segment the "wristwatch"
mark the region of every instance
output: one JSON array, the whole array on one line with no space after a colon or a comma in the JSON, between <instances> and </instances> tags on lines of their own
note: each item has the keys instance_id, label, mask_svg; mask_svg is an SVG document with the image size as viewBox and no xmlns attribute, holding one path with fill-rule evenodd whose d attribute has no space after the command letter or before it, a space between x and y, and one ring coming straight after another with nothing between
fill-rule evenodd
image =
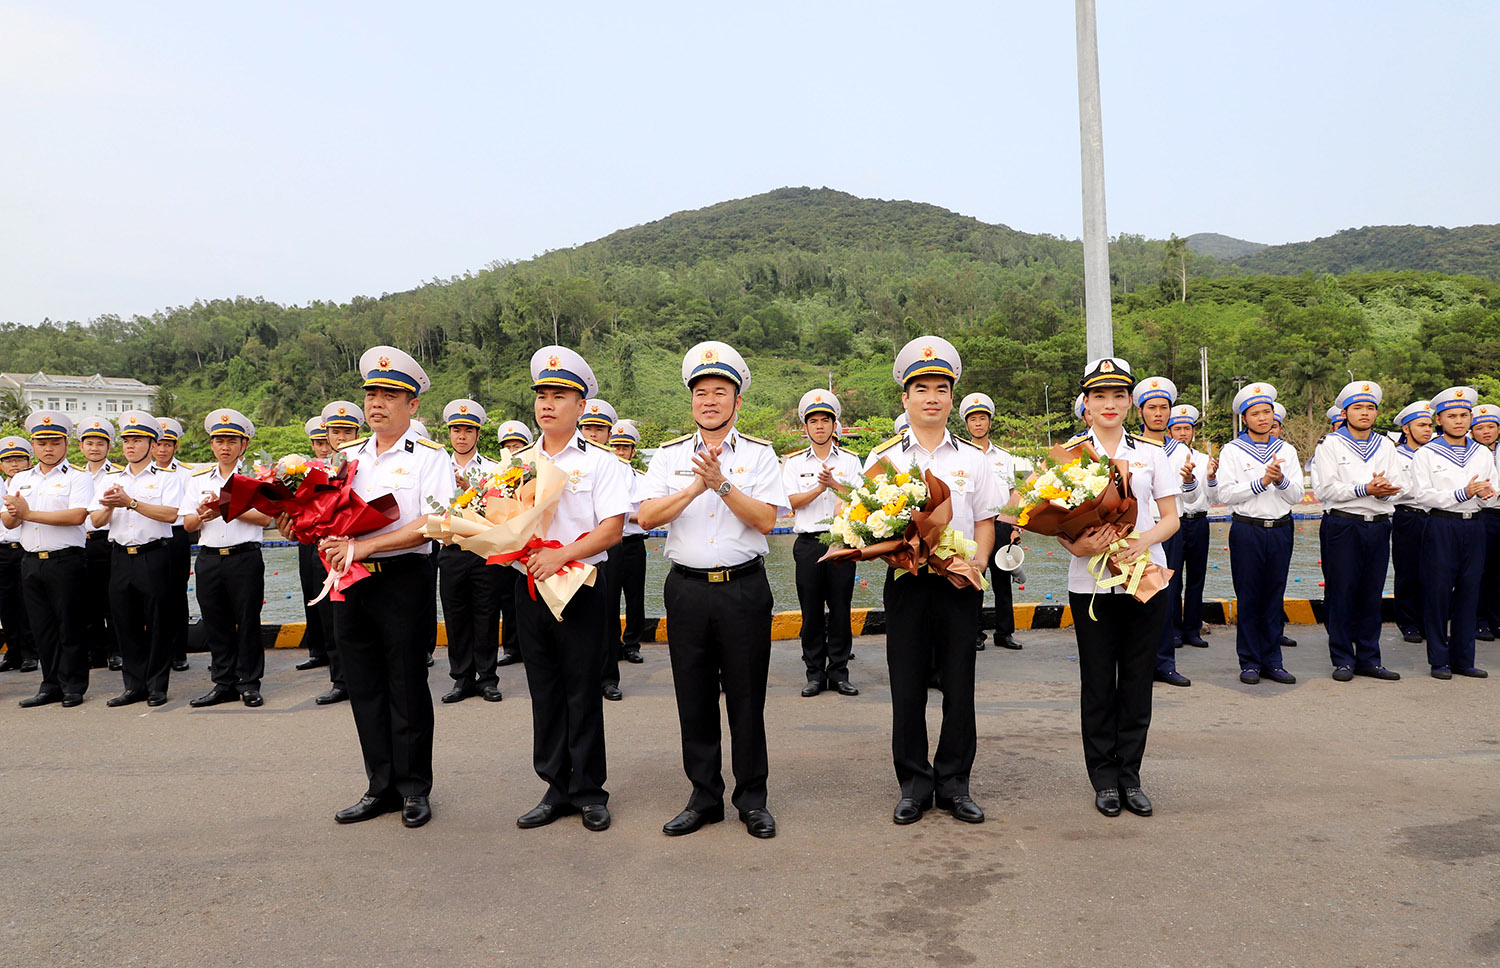
<instances>
[{"instance_id":1,"label":"wristwatch","mask_svg":"<svg viewBox=\"0 0 1500 968\"><path fill-rule=\"evenodd\" d=\"M135 511L138 506L139 501L133 498L132 499L127 507L128 510Z\"/></svg>"},{"instance_id":2,"label":"wristwatch","mask_svg":"<svg viewBox=\"0 0 1500 968\"><path fill-rule=\"evenodd\" d=\"M727 496L733 486L728 480L724 480L715 490L715 493L722 497Z\"/></svg>"}]
</instances>

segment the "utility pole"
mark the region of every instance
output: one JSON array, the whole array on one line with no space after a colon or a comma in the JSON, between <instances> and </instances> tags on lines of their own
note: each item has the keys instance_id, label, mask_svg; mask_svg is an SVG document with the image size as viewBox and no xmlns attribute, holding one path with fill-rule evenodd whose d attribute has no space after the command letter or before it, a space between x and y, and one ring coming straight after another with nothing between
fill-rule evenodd
<instances>
[{"instance_id":1,"label":"utility pole","mask_svg":"<svg viewBox=\"0 0 1500 968\"><path fill-rule=\"evenodd\" d=\"M1234 415L1235 423L1235 434L1237 437L1241 430L1241 418L1237 409ZM1236 390L1236 397L1247 378L1237 376L1234 379Z\"/></svg>"},{"instance_id":2,"label":"utility pole","mask_svg":"<svg viewBox=\"0 0 1500 968\"><path fill-rule=\"evenodd\" d=\"M1111 310L1111 294L1105 198L1102 138L1102 119L1094 0L1076 0L1077 59L1082 170L1083 233L1085 272L1085 302L1087 356L1091 360L1114 355Z\"/></svg>"},{"instance_id":3,"label":"utility pole","mask_svg":"<svg viewBox=\"0 0 1500 968\"><path fill-rule=\"evenodd\" d=\"M1201 395L1201 412L1203 417L1207 418L1209 403L1209 393L1208 386L1209 382L1208 367L1208 348L1203 345L1200 349L1200 373Z\"/></svg>"},{"instance_id":4,"label":"utility pole","mask_svg":"<svg viewBox=\"0 0 1500 968\"><path fill-rule=\"evenodd\" d=\"M1050 421L1050 407L1049 384L1044 381L1044 407L1046 415L1046 428L1049 451L1053 445L1052 442L1052 435Z\"/></svg>"}]
</instances>

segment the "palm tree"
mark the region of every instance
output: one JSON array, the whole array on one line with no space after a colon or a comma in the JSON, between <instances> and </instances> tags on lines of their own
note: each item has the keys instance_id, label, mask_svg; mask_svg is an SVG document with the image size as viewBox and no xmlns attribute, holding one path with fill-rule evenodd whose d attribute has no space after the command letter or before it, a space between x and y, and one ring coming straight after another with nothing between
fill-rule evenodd
<instances>
[{"instance_id":1,"label":"palm tree","mask_svg":"<svg viewBox=\"0 0 1500 968\"><path fill-rule=\"evenodd\" d=\"M32 409L26 401L22 392L19 388L9 388L0 388L0 424L10 424L21 425Z\"/></svg>"}]
</instances>

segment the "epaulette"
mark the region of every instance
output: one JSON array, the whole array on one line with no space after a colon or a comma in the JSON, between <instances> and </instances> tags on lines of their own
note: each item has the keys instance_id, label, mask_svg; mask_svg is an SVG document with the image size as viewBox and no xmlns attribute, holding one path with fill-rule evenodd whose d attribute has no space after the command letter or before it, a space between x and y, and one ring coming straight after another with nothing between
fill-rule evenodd
<instances>
[{"instance_id":1,"label":"epaulette","mask_svg":"<svg viewBox=\"0 0 1500 968\"><path fill-rule=\"evenodd\" d=\"M106 475L112 475L119 474L123 473L125 468L121 467L117 467L112 469L106 470Z\"/></svg>"},{"instance_id":2,"label":"epaulette","mask_svg":"<svg viewBox=\"0 0 1500 968\"><path fill-rule=\"evenodd\" d=\"M1165 446L1162 442L1154 440L1141 434L1135 434L1133 433L1128 436L1139 442L1145 443L1160 447Z\"/></svg>"},{"instance_id":3,"label":"epaulette","mask_svg":"<svg viewBox=\"0 0 1500 968\"><path fill-rule=\"evenodd\" d=\"M790 452L784 455L784 458L789 459L806 453L810 451L811 447L807 447Z\"/></svg>"},{"instance_id":4,"label":"epaulette","mask_svg":"<svg viewBox=\"0 0 1500 968\"><path fill-rule=\"evenodd\" d=\"M71 462L67 463L68 468L75 471L86 472L86 468L71 464Z\"/></svg>"},{"instance_id":5,"label":"epaulette","mask_svg":"<svg viewBox=\"0 0 1500 968\"><path fill-rule=\"evenodd\" d=\"M192 476L197 477L211 472L215 469L216 465L211 464L198 469L192 472Z\"/></svg>"},{"instance_id":6,"label":"epaulette","mask_svg":"<svg viewBox=\"0 0 1500 968\"><path fill-rule=\"evenodd\" d=\"M665 447L670 446L684 442L692 438L695 434L689 433L667 441L662 442L658 447Z\"/></svg>"},{"instance_id":7,"label":"epaulette","mask_svg":"<svg viewBox=\"0 0 1500 968\"><path fill-rule=\"evenodd\" d=\"M970 440L954 436L952 439L961 444L967 445L976 450L981 450L977 444Z\"/></svg>"},{"instance_id":8,"label":"epaulette","mask_svg":"<svg viewBox=\"0 0 1500 968\"><path fill-rule=\"evenodd\" d=\"M340 451L361 445L366 442L369 438L368 436L364 437L361 437L351 441L337 445L335 449Z\"/></svg>"},{"instance_id":9,"label":"epaulette","mask_svg":"<svg viewBox=\"0 0 1500 968\"><path fill-rule=\"evenodd\" d=\"M588 438L581 438L586 443L596 448L609 452L611 456L616 456L611 447L597 442Z\"/></svg>"},{"instance_id":10,"label":"epaulette","mask_svg":"<svg viewBox=\"0 0 1500 968\"><path fill-rule=\"evenodd\" d=\"M1321 435L1315 445L1315 446L1320 445L1331 435L1328 433L1324 433L1326 434Z\"/></svg>"},{"instance_id":11,"label":"epaulette","mask_svg":"<svg viewBox=\"0 0 1500 968\"><path fill-rule=\"evenodd\" d=\"M429 439L420 437L415 441L419 444L428 448L442 451L444 450L443 446Z\"/></svg>"},{"instance_id":12,"label":"epaulette","mask_svg":"<svg viewBox=\"0 0 1500 968\"><path fill-rule=\"evenodd\" d=\"M773 446L771 441L740 432L739 436L743 439L759 444L770 447Z\"/></svg>"},{"instance_id":13,"label":"epaulette","mask_svg":"<svg viewBox=\"0 0 1500 968\"><path fill-rule=\"evenodd\" d=\"M901 443L905 436L899 434L876 446L872 452L877 454L882 453Z\"/></svg>"},{"instance_id":14,"label":"epaulette","mask_svg":"<svg viewBox=\"0 0 1500 968\"><path fill-rule=\"evenodd\" d=\"M1062 445L1066 448L1070 448L1082 443L1088 439L1088 434L1085 432L1076 435Z\"/></svg>"}]
</instances>

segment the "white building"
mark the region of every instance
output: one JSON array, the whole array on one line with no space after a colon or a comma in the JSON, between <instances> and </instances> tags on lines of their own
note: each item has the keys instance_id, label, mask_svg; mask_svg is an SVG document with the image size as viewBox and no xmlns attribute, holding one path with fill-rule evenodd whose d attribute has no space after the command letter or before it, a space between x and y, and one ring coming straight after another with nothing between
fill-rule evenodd
<instances>
[{"instance_id":1,"label":"white building","mask_svg":"<svg viewBox=\"0 0 1500 968\"><path fill-rule=\"evenodd\" d=\"M159 388L131 378L102 377L99 373L89 377L51 375L39 371L33 374L0 373L0 390L18 390L31 410L46 409L60 410L71 415L99 415L112 418L118 413L133 409L152 411Z\"/></svg>"}]
</instances>

